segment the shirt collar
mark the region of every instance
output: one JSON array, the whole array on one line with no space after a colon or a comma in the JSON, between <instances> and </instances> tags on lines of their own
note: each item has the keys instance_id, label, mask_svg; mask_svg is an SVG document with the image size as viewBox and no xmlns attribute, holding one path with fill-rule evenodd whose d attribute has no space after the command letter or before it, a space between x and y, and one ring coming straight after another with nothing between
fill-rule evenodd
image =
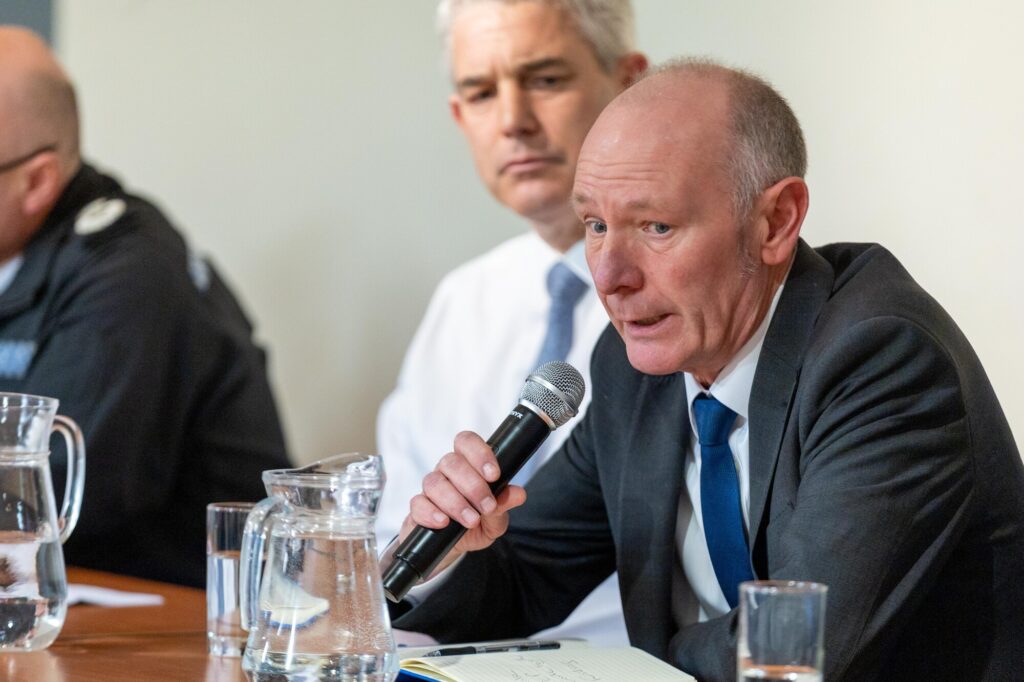
<instances>
[{"instance_id":1,"label":"shirt collar","mask_svg":"<svg viewBox=\"0 0 1024 682\"><path fill-rule=\"evenodd\" d=\"M593 286L593 280L586 261L585 254L585 241L581 239L571 246L562 256L562 261L566 263L574 273L584 281L589 286Z\"/></svg>"},{"instance_id":2,"label":"shirt collar","mask_svg":"<svg viewBox=\"0 0 1024 682\"><path fill-rule=\"evenodd\" d=\"M784 287L784 282L775 293L768 312L757 330L719 374L707 392L690 373L684 373L688 406L692 416L692 404L695 398L709 392L720 402L745 420L749 419L749 401L756 369L765 336Z\"/></svg>"},{"instance_id":3,"label":"shirt collar","mask_svg":"<svg viewBox=\"0 0 1024 682\"><path fill-rule=\"evenodd\" d=\"M19 253L0 264L0 296L6 291L19 271L24 259L23 254Z\"/></svg>"}]
</instances>

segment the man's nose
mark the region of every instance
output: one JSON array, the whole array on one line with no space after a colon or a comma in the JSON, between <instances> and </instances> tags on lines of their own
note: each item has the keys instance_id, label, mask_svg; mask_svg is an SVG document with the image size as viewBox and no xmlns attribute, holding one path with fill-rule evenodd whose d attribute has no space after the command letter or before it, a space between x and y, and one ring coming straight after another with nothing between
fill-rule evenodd
<instances>
[{"instance_id":1,"label":"man's nose","mask_svg":"<svg viewBox=\"0 0 1024 682\"><path fill-rule=\"evenodd\" d=\"M521 137L535 134L539 129L539 124L532 106L528 92L519 86L508 86L499 93L499 100L501 115L502 134L508 137Z\"/></svg>"},{"instance_id":2,"label":"man's nose","mask_svg":"<svg viewBox=\"0 0 1024 682\"><path fill-rule=\"evenodd\" d=\"M599 240L588 244L587 258L596 289L603 295L610 295L640 289L643 282L643 275L629 241L625 235L615 234L610 230Z\"/></svg>"}]
</instances>

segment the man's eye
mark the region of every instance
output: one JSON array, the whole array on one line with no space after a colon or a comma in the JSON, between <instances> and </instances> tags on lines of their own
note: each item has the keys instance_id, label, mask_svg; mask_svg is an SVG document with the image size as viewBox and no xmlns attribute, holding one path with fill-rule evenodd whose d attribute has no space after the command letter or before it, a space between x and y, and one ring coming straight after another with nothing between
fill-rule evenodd
<instances>
[{"instance_id":1,"label":"man's eye","mask_svg":"<svg viewBox=\"0 0 1024 682\"><path fill-rule=\"evenodd\" d=\"M671 227L663 223L659 223L655 222L650 224L650 229L656 234L663 235L668 233L671 231Z\"/></svg>"},{"instance_id":2,"label":"man's eye","mask_svg":"<svg viewBox=\"0 0 1024 682\"><path fill-rule=\"evenodd\" d=\"M494 93L493 89L480 89L478 90L469 91L464 94L465 101L472 103L484 101L493 97Z\"/></svg>"},{"instance_id":3,"label":"man's eye","mask_svg":"<svg viewBox=\"0 0 1024 682\"><path fill-rule=\"evenodd\" d=\"M587 224L589 230L595 234L604 234L607 230L607 226L605 223L598 221L588 221Z\"/></svg>"},{"instance_id":4,"label":"man's eye","mask_svg":"<svg viewBox=\"0 0 1024 682\"><path fill-rule=\"evenodd\" d=\"M565 82L566 78L562 76L547 75L545 76L535 76L529 80L530 87L545 89L554 88L559 86Z\"/></svg>"}]
</instances>

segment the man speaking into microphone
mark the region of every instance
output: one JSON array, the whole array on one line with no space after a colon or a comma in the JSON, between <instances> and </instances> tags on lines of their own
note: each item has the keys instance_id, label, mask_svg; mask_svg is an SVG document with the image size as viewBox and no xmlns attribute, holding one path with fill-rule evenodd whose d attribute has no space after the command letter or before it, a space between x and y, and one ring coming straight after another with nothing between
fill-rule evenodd
<instances>
[{"instance_id":1,"label":"man speaking into microphone","mask_svg":"<svg viewBox=\"0 0 1024 682\"><path fill-rule=\"evenodd\" d=\"M805 146L799 123L783 97L756 76L703 61L679 61L656 70L614 100L598 118L581 149L573 191L575 209L586 230L586 255L598 294L613 323L595 347L591 368L592 403L582 420L526 491L513 484L494 497L488 484L499 477L498 462L481 436L463 431L413 498L403 537L416 525L440 530L455 520L468 529L413 607L394 623L448 642L519 637L559 622L599 583L616 569L630 642L705 681L734 680L737 583L750 579L811 580L829 585L825 680L1005 680L1018 678L1024 653L1024 470L1012 434L980 362L956 325L887 250L876 244L837 244L812 249L799 236L808 205Z\"/></svg>"},{"instance_id":2,"label":"man speaking into microphone","mask_svg":"<svg viewBox=\"0 0 1024 682\"><path fill-rule=\"evenodd\" d=\"M382 546L397 534L409 509L408 502L439 455L452 447L452 436L458 429L471 428L486 434L499 423L529 373L545 362L560 360L574 364L587 377L590 354L608 319L594 290L583 256L583 227L573 211L570 196L576 159L587 131L605 105L647 66L645 57L633 50L633 15L630 0L442 0L437 12L453 87L448 103L453 119L468 142L479 177L496 200L526 221L530 228L450 272L440 283L406 354L396 388L379 409L376 441L389 475L376 528ZM614 580L610 578L557 632L544 635L583 637L600 644L625 644L626 635ZM550 436L516 480L521 486L554 450L571 428L572 422Z\"/></svg>"}]
</instances>

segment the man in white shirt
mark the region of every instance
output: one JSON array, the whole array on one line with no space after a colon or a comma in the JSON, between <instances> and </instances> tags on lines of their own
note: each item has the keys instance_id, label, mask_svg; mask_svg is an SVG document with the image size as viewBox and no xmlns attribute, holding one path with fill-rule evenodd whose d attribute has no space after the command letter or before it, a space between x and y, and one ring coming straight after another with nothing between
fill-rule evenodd
<instances>
[{"instance_id":1,"label":"man in white shirt","mask_svg":"<svg viewBox=\"0 0 1024 682\"><path fill-rule=\"evenodd\" d=\"M808 206L805 145L798 121L786 101L763 80L703 61L683 61L657 70L621 95L600 115L580 152L573 202L586 227L587 260L612 324L595 346L592 366L593 400L587 414L529 489L529 503L509 515L527 496L517 485L492 496L487 483L496 479L493 454L479 435L463 432L413 499L403 535L417 524L440 529L456 518L470 528L395 626L427 632L443 641L519 636L559 619L613 570L618 571L630 642L707 682L736 680L737 584L749 579L808 580L828 585L824 680L1017 680L1024 648L1024 467L996 395L969 343L950 318L888 251L876 244L835 244L813 249L798 237Z\"/></svg>"},{"instance_id":2,"label":"man in white shirt","mask_svg":"<svg viewBox=\"0 0 1024 682\"><path fill-rule=\"evenodd\" d=\"M444 0L437 10L449 57L455 91L449 101L452 115L469 143L480 178L498 201L527 220L532 229L450 272L440 284L406 355L396 389L382 405L377 424L378 448L384 458L388 479L377 527L382 545L396 534L409 511L408 502L440 455L452 449L452 435L464 428L486 433L496 427L515 403L528 374L536 367L546 340L551 300L547 285L553 266L562 262L578 284L580 296L572 308L571 340L564 358L588 377L591 348L609 321L593 289L582 248L583 227L571 208L570 197L576 160L584 137L601 110L646 67L646 58L633 50L633 13L628 0L526 0ZM602 644L624 643L626 638L614 576L559 631L558 636L580 636ZM532 470L562 443L575 421L554 432L528 465Z\"/></svg>"}]
</instances>

